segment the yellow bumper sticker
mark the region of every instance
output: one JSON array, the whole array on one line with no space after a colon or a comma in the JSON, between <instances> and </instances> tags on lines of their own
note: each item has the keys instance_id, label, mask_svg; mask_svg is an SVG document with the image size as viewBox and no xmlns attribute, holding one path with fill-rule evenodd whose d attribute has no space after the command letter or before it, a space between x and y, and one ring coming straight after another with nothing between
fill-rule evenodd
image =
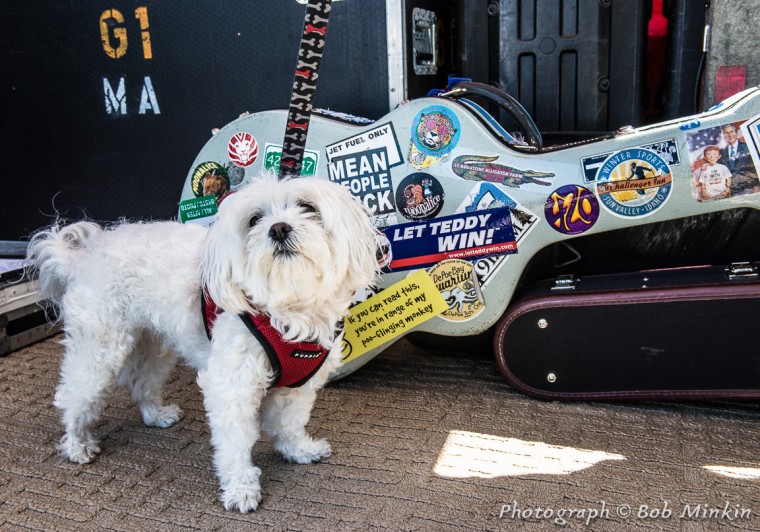
<instances>
[{"instance_id":1,"label":"yellow bumper sticker","mask_svg":"<svg viewBox=\"0 0 760 532\"><path fill-rule=\"evenodd\" d=\"M424 270L420 270L398 282L350 309L345 321L345 328L343 352L344 356L343 363L348 362L393 339L448 309L448 305L441 295L429 274Z\"/></svg>"}]
</instances>

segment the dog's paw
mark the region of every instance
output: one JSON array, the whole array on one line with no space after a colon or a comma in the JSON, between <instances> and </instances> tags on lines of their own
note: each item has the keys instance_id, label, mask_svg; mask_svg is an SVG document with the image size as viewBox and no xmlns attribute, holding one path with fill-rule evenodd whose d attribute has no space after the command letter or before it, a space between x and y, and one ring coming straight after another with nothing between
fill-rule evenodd
<instances>
[{"instance_id":1,"label":"dog's paw","mask_svg":"<svg viewBox=\"0 0 760 532\"><path fill-rule=\"evenodd\" d=\"M301 440L292 442L280 442L276 446L276 450L288 461L292 463L303 464L309 464L318 462L332 455L331 447L327 440L323 439L315 440L309 437Z\"/></svg>"},{"instance_id":2,"label":"dog's paw","mask_svg":"<svg viewBox=\"0 0 760 532\"><path fill-rule=\"evenodd\" d=\"M148 426L164 428L170 427L183 418L183 411L175 404L170 404L158 408L154 408L143 412L143 421Z\"/></svg>"},{"instance_id":3,"label":"dog's paw","mask_svg":"<svg viewBox=\"0 0 760 532\"><path fill-rule=\"evenodd\" d=\"M220 498L226 510L238 510L242 513L248 513L256 510L262 499L259 480L261 470L254 466L247 469L246 473L239 475L233 480L226 482L226 486L223 486Z\"/></svg>"},{"instance_id":4,"label":"dog's paw","mask_svg":"<svg viewBox=\"0 0 760 532\"><path fill-rule=\"evenodd\" d=\"M101 451L101 449L97 442L92 441L82 442L66 433L62 438L57 446L59 453L73 463L84 464L91 463Z\"/></svg>"}]
</instances>

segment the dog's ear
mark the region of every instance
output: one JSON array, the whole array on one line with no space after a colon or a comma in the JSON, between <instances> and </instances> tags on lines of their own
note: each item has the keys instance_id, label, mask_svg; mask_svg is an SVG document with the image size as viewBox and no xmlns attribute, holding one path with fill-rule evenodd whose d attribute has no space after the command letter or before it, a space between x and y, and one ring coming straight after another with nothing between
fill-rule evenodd
<instances>
[{"instance_id":1,"label":"dog's ear","mask_svg":"<svg viewBox=\"0 0 760 532\"><path fill-rule=\"evenodd\" d=\"M379 271L377 255L380 234L373 223L370 211L342 185L326 182L320 182L320 186L336 188L335 194L325 194L328 203L332 198L338 198L335 202L323 216L328 233L337 239L342 245L335 246L336 262L338 266L345 268L346 282L351 289L355 291L373 285Z\"/></svg>"},{"instance_id":2,"label":"dog's ear","mask_svg":"<svg viewBox=\"0 0 760 532\"><path fill-rule=\"evenodd\" d=\"M220 206L216 221L210 228L203 243L201 267L202 281L208 293L217 305L225 311L237 314L244 313L251 308L239 281L245 270L247 258L245 252L245 236L247 228L244 221L238 214L241 206L236 204L238 193L227 197Z\"/></svg>"}]
</instances>

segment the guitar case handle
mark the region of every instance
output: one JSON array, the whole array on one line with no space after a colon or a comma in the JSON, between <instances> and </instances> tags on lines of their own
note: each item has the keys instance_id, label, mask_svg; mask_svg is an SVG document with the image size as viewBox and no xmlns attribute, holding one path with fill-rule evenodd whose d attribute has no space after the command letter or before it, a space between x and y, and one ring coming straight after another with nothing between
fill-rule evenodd
<instances>
[{"instance_id":1,"label":"guitar case handle","mask_svg":"<svg viewBox=\"0 0 760 532\"><path fill-rule=\"evenodd\" d=\"M492 86L481 83L473 82L460 82L449 91L440 94L440 96L451 98L456 100L471 95L475 95L480 96L496 104L515 118L524 132L529 146L536 151L540 151L543 146L542 136L535 123L523 106L514 98L505 92Z\"/></svg>"}]
</instances>

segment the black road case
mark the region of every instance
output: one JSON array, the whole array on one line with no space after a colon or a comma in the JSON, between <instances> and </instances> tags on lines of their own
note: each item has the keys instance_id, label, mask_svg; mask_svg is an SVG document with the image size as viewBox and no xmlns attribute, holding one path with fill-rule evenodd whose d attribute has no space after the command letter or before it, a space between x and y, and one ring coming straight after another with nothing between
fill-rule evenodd
<instances>
[{"instance_id":1,"label":"black road case","mask_svg":"<svg viewBox=\"0 0 760 532\"><path fill-rule=\"evenodd\" d=\"M3 5L0 27L1 112L3 117L2 140L5 151L2 185L5 199L0 214L0 241L17 241L50 222L53 215L109 221L119 218L171 218L174 214L187 170L214 128L225 125L242 113L288 107L305 11L305 0L253 1L116 1L109 3L8 0ZM439 46L450 24L444 4L430 0L389 0L385 1L335 0L332 7L315 106L377 119L405 98L421 96L431 88L444 86L449 69L442 66L451 51Z\"/></svg>"}]
</instances>

